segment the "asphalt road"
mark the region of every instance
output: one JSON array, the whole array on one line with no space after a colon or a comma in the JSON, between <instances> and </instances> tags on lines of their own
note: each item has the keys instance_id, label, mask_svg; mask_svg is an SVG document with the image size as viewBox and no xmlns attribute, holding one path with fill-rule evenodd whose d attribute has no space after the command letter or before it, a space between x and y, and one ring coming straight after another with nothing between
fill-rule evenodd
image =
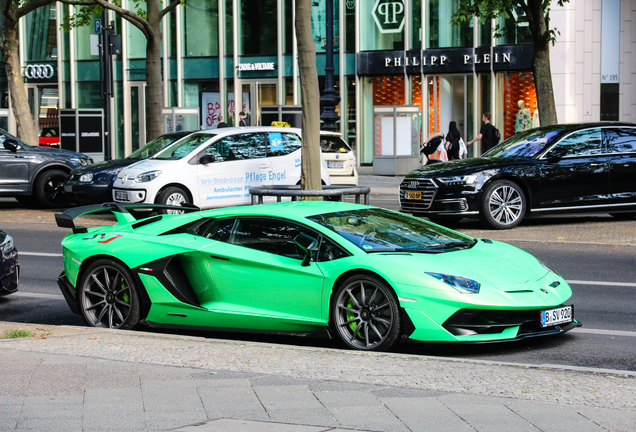
<instances>
[{"instance_id":1,"label":"asphalt road","mask_svg":"<svg viewBox=\"0 0 636 432\"><path fill-rule=\"evenodd\" d=\"M636 371L636 304L633 300L636 289L634 277L635 249L629 246L609 246L570 244L551 244L524 241L511 243L533 254L563 275L566 280L579 282L571 283L574 293L571 303L575 304L575 316L584 323L584 327L558 337L537 339L518 342L470 346L453 346L402 344L397 351L427 355L485 359L505 362L532 364L551 364ZM21 275L20 291L16 295L0 298L0 320L44 324L86 325L82 318L71 313L63 298L55 281L62 269L60 241L68 231L52 225L11 223L2 222L2 228L11 234L20 253ZM338 347L338 343L332 340L296 337L284 335L254 335L250 334L210 332L204 336L265 341L275 343Z\"/></svg>"}]
</instances>

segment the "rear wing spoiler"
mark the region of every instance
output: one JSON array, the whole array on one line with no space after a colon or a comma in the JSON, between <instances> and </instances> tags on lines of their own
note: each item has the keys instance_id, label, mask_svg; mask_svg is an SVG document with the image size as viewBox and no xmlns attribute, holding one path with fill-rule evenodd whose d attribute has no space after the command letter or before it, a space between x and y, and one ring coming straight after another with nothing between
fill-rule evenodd
<instances>
[{"instance_id":1,"label":"rear wing spoiler","mask_svg":"<svg viewBox=\"0 0 636 432\"><path fill-rule=\"evenodd\" d=\"M191 204L181 204L181 206L172 206L157 204L126 204L111 202L106 203L90 205L67 209L67 210L60 214L55 214L57 226L63 228L71 228L74 233L83 233L88 232L87 228L76 226L74 220L82 215L89 214L105 213L110 212L114 214L118 223L130 223L139 219L142 214L138 213L137 210L160 210L164 209L173 210L179 210L186 213L200 211L200 208ZM147 217L144 213L142 217Z\"/></svg>"}]
</instances>

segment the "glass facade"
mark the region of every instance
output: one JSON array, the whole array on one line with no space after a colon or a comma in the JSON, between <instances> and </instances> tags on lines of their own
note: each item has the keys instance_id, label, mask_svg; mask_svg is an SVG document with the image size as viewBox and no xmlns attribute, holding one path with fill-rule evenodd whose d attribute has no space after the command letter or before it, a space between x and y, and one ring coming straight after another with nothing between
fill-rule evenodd
<instances>
[{"instance_id":1,"label":"glass facade","mask_svg":"<svg viewBox=\"0 0 636 432\"><path fill-rule=\"evenodd\" d=\"M500 34L494 40L490 21L476 19L457 27L448 24L462 1L458 0L384 0L376 1L334 0L333 42L336 90L343 100L336 109L341 118L337 127L355 151L360 164L373 164L377 155L375 125L386 113L382 112L374 119L374 107L406 107L406 111L396 109L397 125L407 121L417 131L409 136L423 142L431 133L446 132L449 120L457 121L463 138L470 139L480 129L482 112L494 112L494 122L506 138L515 131L516 105L522 99L527 110L537 110L531 72L517 70L492 72L492 68L471 68L448 72L425 68L388 71L380 67L368 73L358 73L358 55L381 50L391 60L418 52L420 61L442 62L447 50L490 50L490 46L529 43L528 28L521 9L511 8L508 15L521 18L518 23L511 19L498 21ZM250 125L261 125L260 107L266 105L299 105L301 95L294 43L294 0L189 0L186 7L179 7L167 15L162 24L164 40L162 44L165 108L195 108L199 110L198 128L215 128L220 114L228 124L234 124L239 111L245 111ZM69 33L60 32L56 16L68 16L71 12L68 5L58 3L38 9L23 20L25 40L25 62L49 62L57 65L56 76L46 83L36 83L40 92L33 92L33 102L43 93L39 87L55 88L65 108L103 108L98 59L91 53L90 36L96 32L93 25L74 29ZM146 39L138 29L115 14L110 14L116 22L116 33L122 36L123 53L114 57L115 95L112 105L113 155L124 156L145 143L145 75ZM311 25L317 54L316 60L321 91L324 87L327 0L312 1Z\"/></svg>"}]
</instances>

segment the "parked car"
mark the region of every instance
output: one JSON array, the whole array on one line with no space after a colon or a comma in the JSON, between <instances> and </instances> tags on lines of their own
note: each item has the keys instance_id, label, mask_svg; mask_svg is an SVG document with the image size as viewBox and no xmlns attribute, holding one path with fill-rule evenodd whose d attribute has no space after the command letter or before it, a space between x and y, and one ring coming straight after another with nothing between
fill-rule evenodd
<instances>
[{"instance_id":1,"label":"parked car","mask_svg":"<svg viewBox=\"0 0 636 432\"><path fill-rule=\"evenodd\" d=\"M16 292L18 289L19 275L18 252L14 245L12 237L0 229L0 296L2 296Z\"/></svg>"},{"instance_id":2,"label":"parked car","mask_svg":"<svg viewBox=\"0 0 636 432\"><path fill-rule=\"evenodd\" d=\"M356 167L356 163L355 156L350 146L342 139L341 134L333 132L321 131L320 136L320 142L323 158L327 166L327 171L330 176L332 185L345 185L358 186L358 173Z\"/></svg>"},{"instance_id":3,"label":"parked car","mask_svg":"<svg viewBox=\"0 0 636 432\"><path fill-rule=\"evenodd\" d=\"M400 185L399 196L402 211L425 217L440 223L454 223L464 217L479 217L487 225L496 229L514 228L525 216L556 213L603 212L618 218L633 218L636 214L636 124L614 122L595 123L555 125L536 128L515 135L478 158L428 165L409 173Z\"/></svg>"},{"instance_id":4,"label":"parked car","mask_svg":"<svg viewBox=\"0 0 636 432\"><path fill-rule=\"evenodd\" d=\"M63 192L70 202L81 204L99 203L112 201L112 192L113 184L119 172L126 167L136 162L149 158L171 144L192 133L191 131L182 131L162 135L124 158L100 162L72 170L70 177L63 185Z\"/></svg>"},{"instance_id":5,"label":"parked car","mask_svg":"<svg viewBox=\"0 0 636 432\"><path fill-rule=\"evenodd\" d=\"M3 130L0 130L0 197L14 197L23 204L32 204L36 203L43 207L52 208L65 207L68 203L68 199L62 194L62 186L72 169L90 164L94 161L88 156L76 152L45 147L30 146Z\"/></svg>"},{"instance_id":6,"label":"parked car","mask_svg":"<svg viewBox=\"0 0 636 432\"><path fill-rule=\"evenodd\" d=\"M211 328L234 328L248 330L297 332L332 331L347 348L362 350L388 350L403 337L415 341L450 343L482 343L560 334L579 326L569 300L573 292L564 279L531 255L515 247L495 241L476 239L415 217L384 209L344 202L298 201L249 206L238 206L180 215L158 215L136 221L131 213L149 205L119 204L74 208L55 216L59 226L74 229L63 241L64 272L57 281L72 311L83 316L89 326L129 329L141 323L152 327ZM115 225L87 229L75 225L74 218L97 211L112 211L119 222Z\"/></svg>"},{"instance_id":7,"label":"parked car","mask_svg":"<svg viewBox=\"0 0 636 432\"><path fill-rule=\"evenodd\" d=\"M119 173L113 187L113 197L116 202L127 203L155 203L173 205L188 203L204 208L246 204L251 202L250 187L259 185L299 185L301 170L301 129L273 127L240 127L215 129L197 132L192 134L152 157L129 166ZM330 179L325 167L321 163L321 177L324 184L329 185Z\"/></svg>"},{"instance_id":8,"label":"parked car","mask_svg":"<svg viewBox=\"0 0 636 432\"><path fill-rule=\"evenodd\" d=\"M39 145L42 146L60 148L60 144L59 127L45 127L40 130L39 137Z\"/></svg>"}]
</instances>

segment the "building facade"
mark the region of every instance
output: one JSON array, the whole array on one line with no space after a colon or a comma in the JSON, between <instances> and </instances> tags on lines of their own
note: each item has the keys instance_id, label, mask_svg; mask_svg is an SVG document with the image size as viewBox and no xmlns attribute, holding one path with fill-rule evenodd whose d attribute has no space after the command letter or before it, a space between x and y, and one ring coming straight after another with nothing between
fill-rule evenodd
<instances>
[{"instance_id":1,"label":"building facade","mask_svg":"<svg viewBox=\"0 0 636 432\"><path fill-rule=\"evenodd\" d=\"M526 19L520 7L507 12L518 20L481 21L477 18L457 28L448 24L460 0L334 0L334 56L336 90L340 97L338 129L355 150L359 164L372 164L379 174L401 173L419 163L419 144L435 132L446 133L450 121L455 121L466 141L479 133L482 112L489 112L504 138L541 123L531 69L533 51ZM250 125L264 124L263 107L301 104L294 27L294 0L190 0L164 17L162 55L165 130L214 128L221 114L227 123L238 124L238 112L245 111ZM636 26L636 0L572 0L563 7L552 6L550 25L559 31L550 55L559 122L619 120L636 122ZM35 126L39 130L59 124L59 109L103 109L98 56L94 55L95 24L64 32L59 27L74 7L57 3L36 10L20 22L21 59ZM145 39L140 31L111 12L116 34L122 35L122 53L113 58L114 94L111 110L112 156L123 157L145 143ZM320 82L324 86L326 0L313 1L312 23ZM6 76L0 76L3 95L0 105L0 127L16 130L7 95ZM480 150L479 142L469 148L469 155L478 155ZM493 37L494 28L506 29L504 35Z\"/></svg>"}]
</instances>

